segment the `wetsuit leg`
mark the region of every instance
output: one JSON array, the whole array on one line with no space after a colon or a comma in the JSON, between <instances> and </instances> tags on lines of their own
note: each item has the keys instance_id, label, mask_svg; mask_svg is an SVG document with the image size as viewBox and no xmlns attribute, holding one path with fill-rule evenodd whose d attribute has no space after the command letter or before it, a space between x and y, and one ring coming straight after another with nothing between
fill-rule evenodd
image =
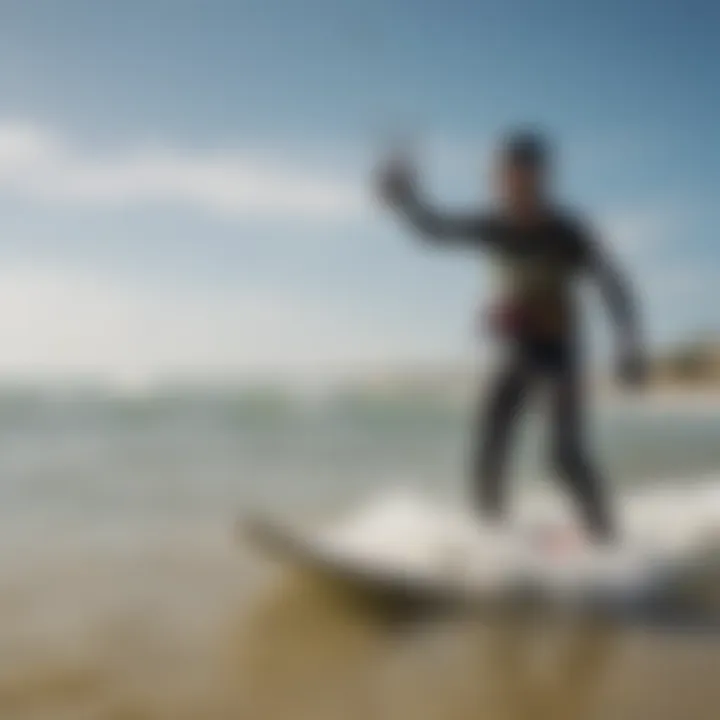
<instances>
[{"instance_id":1,"label":"wetsuit leg","mask_svg":"<svg viewBox=\"0 0 720 720\"><path fill-rule=\"evenodd\" d=\"M473 461L473 490L475 494L475 502L482 514L489 519L499 519L505 512L505 472L510 439L529 389L531 377L521 357L517 357L502 367L496 377L490 382L488 394L484 401L476 424Z\"/></svg>"},{"instance_id":2,"label":"wetsuit leg","mask_svg":"<svg viewBox=\"0 0 720 720\"><path fill-rule=\"evenodd\" d=\"M604 541L612 538L613 530L610 513L604 493L604 483L588 457L584 435L585 396L578 362L571 352L551 376L552 428L552 460L561 477L567 485L575 502L579 507L587 527L594 537Z\"/></svg>"}]
</instances>

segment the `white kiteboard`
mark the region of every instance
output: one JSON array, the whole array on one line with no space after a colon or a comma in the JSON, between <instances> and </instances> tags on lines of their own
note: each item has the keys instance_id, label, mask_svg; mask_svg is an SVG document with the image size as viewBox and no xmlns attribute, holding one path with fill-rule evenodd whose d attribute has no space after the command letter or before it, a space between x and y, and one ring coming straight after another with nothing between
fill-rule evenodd
<instances>
[{"instance_id":1,"label":"white kiteboard","mask_svg":"<svg viewBox=\"0 0 720 720\"><path fill-rule=\"evenodd\" d=\"M697 550L699 534L673 533L667 521L658 515L654 523L645 522L623 542L613 547L598 547L586 541L582 533L569 522L556 517L526 518L496 529L481 523L470 511L444 506L411 493L395 493L368 504L365 508L317 529L299 528L260 514L242 520L240 530L255 546L292 565L362 590L400 595L411 600L466 604L479 607L505 607L516 604L557 608L591 609L615 613L662 605L685 584Z\"/></svg>"}]
</instances>

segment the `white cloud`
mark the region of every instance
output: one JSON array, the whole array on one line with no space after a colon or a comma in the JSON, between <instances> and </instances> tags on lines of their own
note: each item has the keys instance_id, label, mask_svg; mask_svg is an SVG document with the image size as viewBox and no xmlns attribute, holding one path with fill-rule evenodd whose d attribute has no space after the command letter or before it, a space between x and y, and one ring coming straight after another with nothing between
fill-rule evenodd
<instances>
[{"instance_id":1,"label":"white cloud","mask_svg":"<svg viewBox=\"0 0 720 720\"><path fill-rule=\"evenodd\" d=\"M167 204L183 205L231 218L254 216L280 216L318 221L337 220L355 217L363 208L363 194L351 183L338 178L324 177L310 169L299 169L232 150L201 154L175 149L142 148L119 154L100 155L77 147L58 136L32 125L16 123L0 123L0 191L43 202L110 207L145 204Z\"/></svg>"},{"instance_id":2,"label":"white cloud","mask_svg":"<svg viewBox=\"0 0 720 720\"><path fill-rule=\"evenodd\" d=\"M130 380L172 375L212 376L264 372L306 372L342 370L357 364L378 365L424 354L432 344L432 338L411 338L373 317L358 317L339 303L312 303L301 297L283 297L281 293L249 289L195 290L134 284L69 267L22 265L0 267L0 374L29 377L86 374Z\"/></svg>"},{"instance_id":3,"label":"white cloud","mask_svg":"<svg viewBox=\"0 0 720 720\"><path fill-rule=\"evenodd\" d=\"M447 321L414 329L369 297L365 309L344 307L341 290L318 302L301 289L293 296L266 279L263 289L238 288L210 291L197 288L135 285L102 274L54 265L6 263L0 270L0 372L25 374L85 372L124 377L195 373L203 374L392 363L405 359L434 358L457 349L447 347ZM320 178L314 171L302 172L232 153L194 154L178 150L148 149L102 156L69 143L65 139L31 125L0 123L0 192L40 202L97 207L155 204L184 205L232 219L264 215L325 222L355 218L363 211L362 194L350 184ZM679 266L664 256L680 218L675 207L638 206L601 213L600 227L636 280L653 328L661 335L688 322L704 303L687 303L689 297L712 297L717 284L714 269Z\"/></svg>"}]
</instances>

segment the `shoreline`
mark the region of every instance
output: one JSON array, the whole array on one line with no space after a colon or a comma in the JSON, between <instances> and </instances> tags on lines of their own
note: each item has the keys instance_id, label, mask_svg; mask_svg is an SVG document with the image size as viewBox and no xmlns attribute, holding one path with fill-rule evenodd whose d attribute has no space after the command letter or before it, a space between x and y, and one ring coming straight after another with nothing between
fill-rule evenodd
<instances>
[{"instance_id":1,"label":"shoreline","mask_svg":"<svg viewBox=\"0 0 720 720\"><path fill-rule=\"evenodd\" d=\"M590 386L595 397L594 403L604 406L619 407L635 407L642 409L665 411L716 411L720 414L720 386L714 384L708 387L674 385L649 387L637 390L624 390L618 387L608 387L605 383L601 385Z\"/></svg>"}]
</instances>

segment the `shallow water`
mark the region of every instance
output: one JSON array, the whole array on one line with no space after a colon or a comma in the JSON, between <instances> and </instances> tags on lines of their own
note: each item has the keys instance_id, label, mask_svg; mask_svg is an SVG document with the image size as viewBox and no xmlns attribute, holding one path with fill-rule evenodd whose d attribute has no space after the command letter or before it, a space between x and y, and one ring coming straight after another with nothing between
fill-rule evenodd
<instances>
[{"instance_id":1,"label":"shallow water","mask_svg":"<svg viewBox=\"0 0 720 720\"><path fill-rule=\"evenodd\" d=\"M395 481L411 481L448 497L463 495L461 455L466 414L443 408L376 406L301 410L223 397L110 399L19 397L0 408L0 577L0 717L12 720L154 719L301 718L428 718L715 718L720 701L720 642L708 633L667 633L543 623L482 623L476 619L444 618L406 623L306 578L292 576L238 544L232 530L236 512L261 503L285 514L328 513ZM713 413L626 413L598 417L594 435L608 458L616 484L626 486L696 479L720 468L720 411ZM528 429L519 474L538 473L538 433Z\"/></svg>"}]
</instances>

